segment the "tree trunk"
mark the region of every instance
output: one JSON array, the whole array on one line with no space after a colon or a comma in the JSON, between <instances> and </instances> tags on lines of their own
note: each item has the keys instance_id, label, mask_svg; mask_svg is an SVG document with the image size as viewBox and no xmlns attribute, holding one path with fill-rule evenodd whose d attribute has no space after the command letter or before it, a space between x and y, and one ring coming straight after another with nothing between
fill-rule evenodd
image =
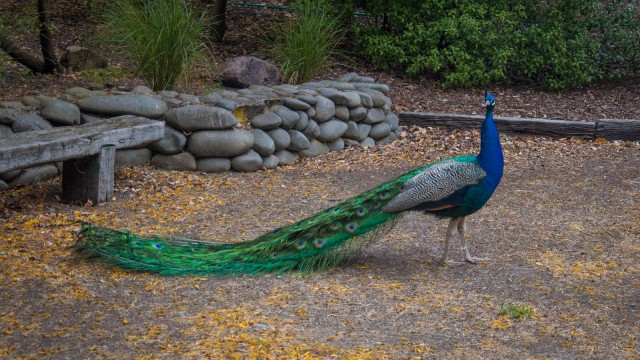
<instances>
[{"instance_id":1,"label":"tree trunk","mask_svg":"<svg viewBox=\"0 0 640 360\"><path fill-rule=\"evenodd\" d=\"M221 42L223 38L224 34L226 30L226 18L225 14L226 12L227 0L214 0L212 19L210 26L210 37L212 41L217 42Z\"/></svg>"},{"instance_id":2,"label":"tree trunk","mask_svg":"<svg viewBox=\"0 0 640 360\"><path fill-rule=\"evenodd\" d=\"M35 73L51 73L55 71L61 71L62 67L59 63L54 50L54 43L50 29L52 26L49 15L48 4L46 0L38 0L38 16L40 27L39 35L43 60L27 52L22 50L4 34L0 32L0 49L15 60L28 68Z\"/></svg>"},{"instance_id":3,"label":"tree trunk","mask_svg":"<svg viewBox=\"0 0 640 360\"><path fill-rule=\"evenodd\" d=\"M52 25L50 21L50 11L46 0L38 0L38 16L40 27L39 37L40 39L41 49L44 61L43 70L44 73L51 73L57 70L62 70L55 53L53 37L50 29Z\"/></svg>"}]
</instances>

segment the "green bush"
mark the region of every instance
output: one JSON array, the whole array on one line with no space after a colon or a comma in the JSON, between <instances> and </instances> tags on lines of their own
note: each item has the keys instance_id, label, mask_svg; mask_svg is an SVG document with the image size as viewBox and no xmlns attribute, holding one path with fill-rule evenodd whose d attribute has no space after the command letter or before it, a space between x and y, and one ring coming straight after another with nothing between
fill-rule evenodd
<instances>
[{"instance_id":1,"label":"green bush","mask_svg":"<svg viewBox=\"0 0 640 360\"><path fill-rule=\"evenodd\" d=\"M310 80L318 71L331 65L331 57L337 54L337 48L343 36L340 19L336 16L332 16L328 6L324 1L312 0L301 0L296 2L297 14L275 29L274 37L267 46L269 54L279 65L283 73L284 81L291 83L301 83Z\"/></svg>"},{"instance_id":2,"label":"green bush","mask_svg":"<svg viewBox=\"0 0 640 360\"><path fill-rule=\"evenodd\" d=\"M574 0L553 1L497 0L488 1L460 0L442 0L395 2L375 0L367 2L366 10L374 14L385 14L385 24L362 24L357 27L357 37L365 55L381 68L400 68L410 75L428 75L442 78L445 86L464 87L489 84L496 81L511 82L526 80L537 82L550 89L559 89L582 86L609 75L621 75L638 70L640 63L640 27L638 23L638 5L629 0L614 0L606 2ZM619 73L611 72L615 68Z\"/></svg>"},{"instance_id":3,"label":"green bush","mask_svg":"<svg viewBox=\"0 0 640 360\"><path fill-rule=\"evenodd\" d=\"M135 63L138 75L150 84L154 90L162 90L171 89L180 76L185 73L191 63L200 56L206 48L201 36L205 25L204 18L196 16L184 0L115 0L113 4L107 11L105 15L105 22L100 31L100 38L122 49L124 54Z\"/></svg>"}]
</instances>

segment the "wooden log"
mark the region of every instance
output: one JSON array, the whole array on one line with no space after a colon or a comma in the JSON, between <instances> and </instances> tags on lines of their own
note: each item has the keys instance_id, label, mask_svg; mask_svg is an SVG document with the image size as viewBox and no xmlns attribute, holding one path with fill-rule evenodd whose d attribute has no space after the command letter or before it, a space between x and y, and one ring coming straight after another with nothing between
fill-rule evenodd
<instances>
[{"instance_id":1,"label":"wooden log","mask_svg":"<svg viewBox=\"0 0 640 360\"><path fill-rule=\"evenodd\" d=\"M579 137L594 138L596 125L596 122L588 121L573 121L527 118L503 117L494 117L496 124L500 132L509 133L526 134L530 134L553 137ZM455 128L480 127L485 116L477 115L465 115L433 113L401 112L399 117L403 125L415 125L423 127L436 126L443 126Z\"/></svg>"},{"instance_id":2,"label":"wooden log","mask_svg":"<svg viewBox=\"0 0 640 360\"><path fill-rule=\"evenodd\" d=\"M70 203L77 203L84 204L90 201L95 205L111 200L114 190L114 173L116 145L104 145L98 154L77 159L71 159L64 161L63 165L62 192L63 201Z\"/></svg>"},{"instance_id":3,"label":"wooden log","mask_svg":"<svg viewBox=\"0 0 640 360\"><path fill-rule=\"evenodd\" d=\"M605 138L611 140L629 140L631 141L640 140L640 120L622 119L602 119L598 121L595 134L595 138Z\"/></svg>"},{"instance_id":4,"label":"wooden log","mask_svg":"<svg viewBox=\"0 0 640 360\"><path fill-rule=\"evenodd\" d=\"M98 154L104 145L115 145L116 149L140 146L162 139L164 135L164 122L131 115L127 115L98 122L77 126L61 127L48 130L41 130L19 133L5 139L0 140L0 173L15 169Z\"/></svg>"}]
</instances>

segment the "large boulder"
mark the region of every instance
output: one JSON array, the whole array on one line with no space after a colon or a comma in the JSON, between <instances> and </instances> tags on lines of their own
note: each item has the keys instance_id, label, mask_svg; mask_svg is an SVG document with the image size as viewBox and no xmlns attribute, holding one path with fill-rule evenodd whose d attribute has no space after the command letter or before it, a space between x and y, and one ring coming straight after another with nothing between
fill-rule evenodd
<instances>
[{"instance_id":1,"label":"large boulder","mask_svg":"<svg viewBox=\"0 0 640 360\"><path fill-rule=\"evenodd\" d=\"M65 67L73 69L75 71L80 71L95 68L104 68L108 66L107 60L89 48L77 45L71 45L65 49L61 56L60 63Z\"/></svg>"},{"instance_id":2,"label":"large boulder","mask_svg":"<svg viewBox=\"0 0 640 360\"><path fill-rule=\"evenodd\" d=\"M238 88L246 88L252 85L259 85L270 86L277 85L281 77L281 71L275 66L266 61L250 56L241 56L232 58L223 63L222 68L222 83L226 86Z\"/></svg>"}]
</instances>

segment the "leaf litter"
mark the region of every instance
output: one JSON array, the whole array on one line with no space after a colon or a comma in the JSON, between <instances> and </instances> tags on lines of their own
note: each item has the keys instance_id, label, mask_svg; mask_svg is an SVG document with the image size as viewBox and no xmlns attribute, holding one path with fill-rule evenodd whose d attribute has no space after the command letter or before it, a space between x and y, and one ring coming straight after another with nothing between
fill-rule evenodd
<instances>
[{"instance_id":1,"label":"leaf litter","mask_svg":"<svg viewBox=\"0 0 640 360\"><path fill-rule=\"evenodd\" d=\"M640 143L634 142L610 142L503 135L506 169L504 181L487 207L469 219L472 251L493 257L492 263L475 266L441 267L435 263L443 247L444 222L410 213L377 244L352 262L333 270L307 276L291 275L235 278L165 277L122 271L75 259L69 249L80 220L148 235L166 233L225 242L249 240L267 230L309 215L419 165L446 157L477 152L479 131L409 128L392 144L374 148L350 148L274 170L246 173L212 174L162 171L148 167L117 168L114 200L104 205L79 207L59 203L55 197L60 187L59 179L7 190L0 201L0 220L3 230L0 240L0 355L4 357L199 358L335 358L352 359L409 358L544 357L565 358L586 357L631 358L638 348L638 292L639 230ZM501 306L513 303L535 308L536 317L516 322L500 315Z\"/></svg>"}]
</instances>

